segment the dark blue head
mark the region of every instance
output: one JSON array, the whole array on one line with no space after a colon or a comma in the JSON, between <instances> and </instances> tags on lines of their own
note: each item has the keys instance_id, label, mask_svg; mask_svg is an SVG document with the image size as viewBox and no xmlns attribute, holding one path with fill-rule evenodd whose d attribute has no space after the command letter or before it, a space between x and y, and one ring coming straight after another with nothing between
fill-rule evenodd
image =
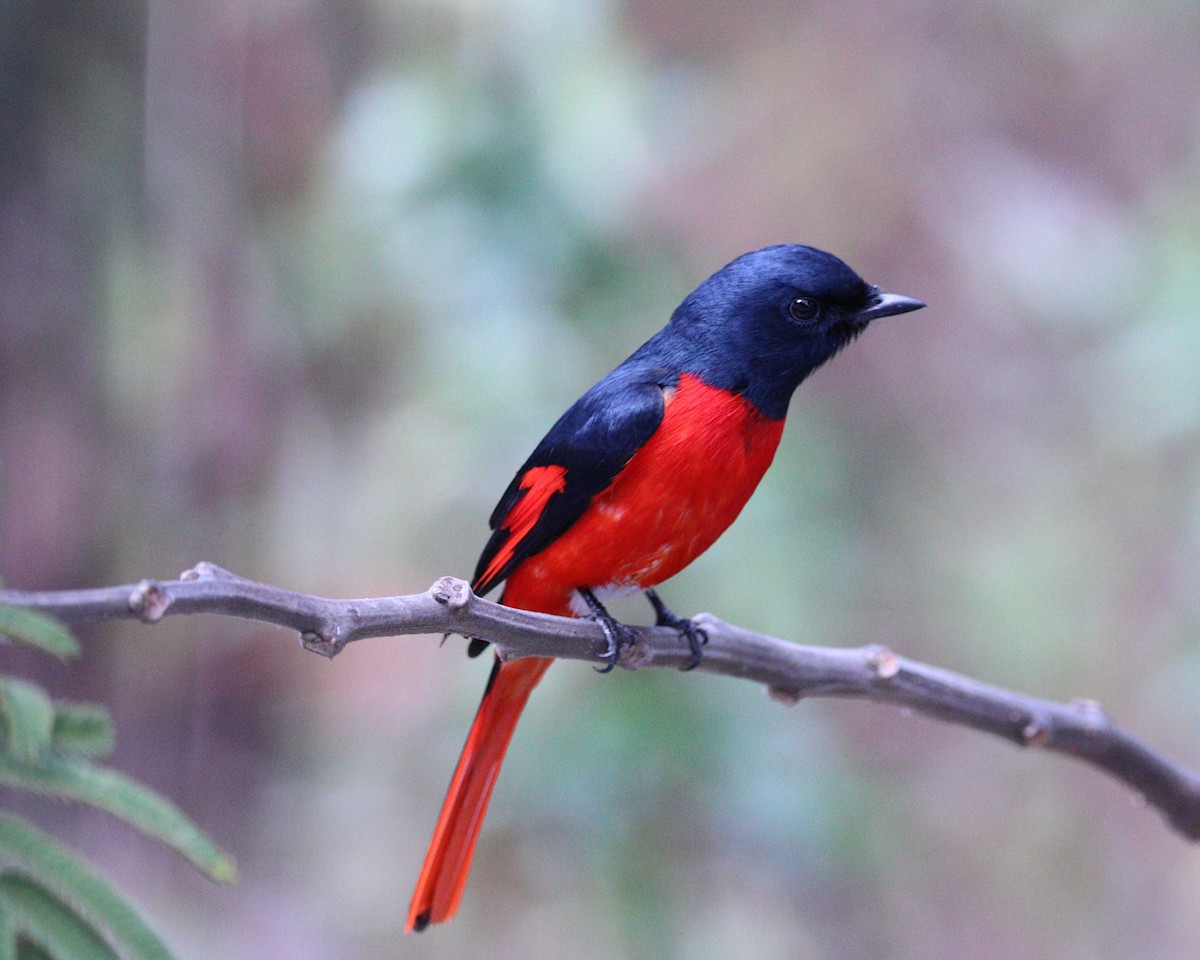
<instances>
[{"instance_id":1,"label":"dark blue head","mask_svg":"<svg viewBox=\"0 0 1200 960\"><path fill-rule=\"evenodd\" d=\"M918 309L925 304L912 298L886 293L867 283L837 257L809 246L778 245L745 254L712 275L681 303L666 328L643 348L680 369L697 374L710 385L742 393L771 418L783 417L793 391L807 376L857 336L875 319Z\"/></svg>"}]
</instances>

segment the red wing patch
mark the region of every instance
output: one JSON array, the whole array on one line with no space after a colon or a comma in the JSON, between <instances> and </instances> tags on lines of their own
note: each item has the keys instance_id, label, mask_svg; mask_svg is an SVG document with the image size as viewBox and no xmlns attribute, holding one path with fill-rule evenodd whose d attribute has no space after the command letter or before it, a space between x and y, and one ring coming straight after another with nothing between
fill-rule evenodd
<instances>
[{"instance_id":1,"label":"red wing patch","mask_svg":"<svg viewBox=\"0 0 1200 960\"><path fill-rule=\"evenodd\" d=\"M533 529L551 497L566 489L567 468L557 465L531 467L521 478L519 489L523 492L510 509L499 527L510 534L477 580L477 584L492 580L513 557L516 547Z\"/></svg>"}]
</instances>

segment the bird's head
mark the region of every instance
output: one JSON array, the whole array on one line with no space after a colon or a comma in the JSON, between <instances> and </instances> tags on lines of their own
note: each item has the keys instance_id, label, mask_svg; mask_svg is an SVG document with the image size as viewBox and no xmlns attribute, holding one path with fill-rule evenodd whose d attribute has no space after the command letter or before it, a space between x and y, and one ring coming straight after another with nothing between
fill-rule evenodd
<instances>
[{"instance_id":1,"label":"bird's head","mask_svg":"<svg viewBox=\"0 0 1200 960\"><path fill-rule=\"evenodd\" d=\"M883 291L868 283L840 259L819 249L800 245L778 245L745 254L713 274L682 302L667 328L696 371L710 384L741 392L770 417L783 417L792 394L801 381L856 337L875 319L916 310L925 305L919 300Z\"/></svg>"}]
</instances>

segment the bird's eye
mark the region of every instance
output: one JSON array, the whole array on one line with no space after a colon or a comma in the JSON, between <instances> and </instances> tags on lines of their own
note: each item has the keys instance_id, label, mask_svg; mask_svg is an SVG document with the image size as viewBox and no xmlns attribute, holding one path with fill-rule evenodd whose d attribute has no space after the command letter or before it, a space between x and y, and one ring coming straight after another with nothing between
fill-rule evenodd
<instances>
[{"instance_id":1,"label":"bird's eye","mask_svg":"<svg viewBox=\"0 0 1200 960\"><path fill-rule=\"evenodd\" d=\"M789 307L789 314L795 321L806 322L814 320L820 313L820 305L817 300L809 297L800 297L793 300Z\"/></svg>"}]
</instances>

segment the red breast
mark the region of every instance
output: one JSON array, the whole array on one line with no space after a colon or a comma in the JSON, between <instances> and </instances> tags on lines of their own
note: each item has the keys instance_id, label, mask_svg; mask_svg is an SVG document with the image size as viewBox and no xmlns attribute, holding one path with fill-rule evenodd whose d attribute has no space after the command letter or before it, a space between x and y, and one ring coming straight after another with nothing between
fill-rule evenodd
<instances>
[{"instance_id":1,"label":"red breast","mask_svg":"<svg viewBox=\"0 0 1200 960\"><path fill-rule=\"evenodd\" d=\"M581 517L557 540L519 566L508 578L503 602L520 608L569 615L572 594L579 588L647 589L671 577L707 549L736 518L770 465L784 427L783 419L769 419L742 396L709 386L693 375L683 373L677 387L666 395L663 420L656 432L631 459L611 485L595 497Z\"/></svg>"}]
</instances>

